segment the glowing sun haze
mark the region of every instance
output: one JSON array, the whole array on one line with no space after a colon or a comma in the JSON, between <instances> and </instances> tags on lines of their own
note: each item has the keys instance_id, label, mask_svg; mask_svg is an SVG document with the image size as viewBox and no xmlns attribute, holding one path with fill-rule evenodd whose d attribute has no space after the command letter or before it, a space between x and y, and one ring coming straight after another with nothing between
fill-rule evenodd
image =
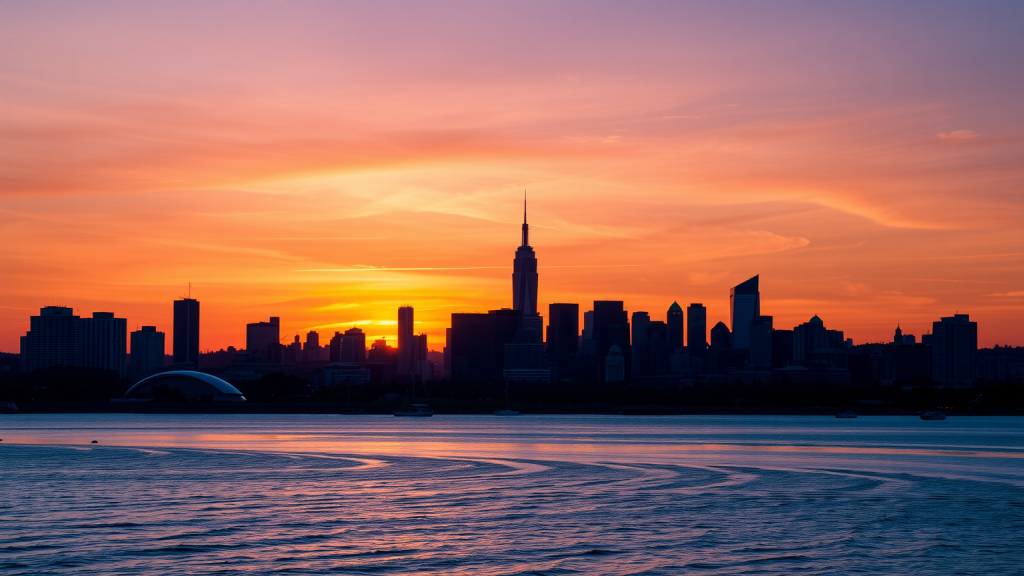
<instances>
[{"instance_id":1,"label":"glowing sun haze","mask_svg":"<svg viewBox=\"0 0 1024 576\"><path fill-rule=\"evenodd\" d=\"M761 273L762 311L787 328L816 315L858 342L888 340L898 321L906 333L923 334L934 320L958 311L978 320L980 345L1024 344L1024 44L1022 3L630 2L22 2L0 3L0 350L16 351L30 314L51 303L127 316L130 330L146 324L171 333L172 300L183 295L189 281L202 305L202 349L244 345L245 323L281 316L283 337L318 329L322 338L355 324L372 337L394 337L397 306L410 303L433 349L440 349L452 313L510 306L513 253L518 243L523 189L530 190L531 239L540 263L540 304L577 301L585 311L595 299L623 299L629 312L644 310L661 319L672 301L705 303L710 323L728 319L728 287Z\"/></svg>"}]
</instances>

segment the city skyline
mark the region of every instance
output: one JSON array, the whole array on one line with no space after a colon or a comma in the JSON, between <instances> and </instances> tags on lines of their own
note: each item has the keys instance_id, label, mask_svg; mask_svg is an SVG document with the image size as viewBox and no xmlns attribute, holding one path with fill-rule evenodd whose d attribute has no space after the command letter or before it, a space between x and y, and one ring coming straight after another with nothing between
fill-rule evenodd
<instances>
[{"instance_id":1,"label":"city skyline","mask_svg":"<svg viewBox=\"0 0 1024 576\"><path fill-rule=\"evenodd\" d=\"M893 5L801 6L649 4L644 10L610 4L460 6L471 27L424 7L408 7L399 17L381 6L321 5L309 14L259 2L247 9L240 27L235 9L187 4L130 8L97 2L87 10L18 4L0 7L0 107L5 110L0 159L0 351L16 351L29 314L50 303L116 313L136 327L170 325L166 302L183 294L189 281L204 304L203 347L242 346L245 323L279 315L282 335L363 327L370 338L397 336L393 308L410 303L431 342L441 342L451 313L509 307L508 246L518 236L520 192L529 189L533 244L542 250L539 312L552 303L623 299L628 310L658 314L670 303L704 302L710 327L729 315L723 291L758 273L765 279L762 295L777 325L794 326L817 314L858 341L884 341L895 323L920 334L935 317L966 311L980 322L979 345L1024 344L1024 239L1020 235L1024 84L1014 70L1024 43L1014 24L1023 17L1019 4L991 4L972 10L940 1L923 10Z\"/></svg>"},{"instance_id":2,"label":"city skyline","mask_svg":"<svg viewBox=\"0 0 1024 576\"><path fill-rule=\"evenodd\" d=\"M390 340L398 346L404 335L399 327L403 325L403 310L410 316L405 322L407 338L412 338L412 334L427 334L433 344L431 350L440 351L447 342L447 334L451 327L451 316L448 316L446 325L441 319L442 326L432 331L422 329L422 324L428 323L413 320L411 310L416 307L407 303L398 306L392 311L397 314L397 319L375 320L364 320L298 328L293 333L281 328L284 324L278 316L270 316L270 323L259 321L245 323L242 340L246 344L240 346L234 342L217 347L210 347L192 342L188 346L201 352L223 350L231 347L248 351L254 327L260 325L273 326L274 333L278 335L278 344L287 345L294 335L297 343L299 337L313 332L326 339L330 339L330 330L333 329L336 333L355 328L373 326L393 326L397 328L394 333L365 333L366 341L382 340ZM526 220L526 207L524 199L524 218L521 227L521 243L517 251L512 268L513 297L510 306L491 306L490 308L502 308L522 310L530 307L529 300L532 291L532 301L537 301L538 285L538 275L536 271L541 268L528 239L528 226ZM761 313L760 299L759 274L756 274L728 288L727 301L725 308L726 317L714 320L724 322L728 326L736 326L738 305L743 307L743 319L739 325L748 327L757 320ZM195 302L198 308L198 298L190 298L193 287L189 282L186 294L173 302L175 311L173 320L187 323L188 317L186 312L188 303ZM157 326L173 335L166 341L167 355L175 355L175 362L191 362L183 359L199 352L184 352L184 348L176 353L173 348L174 322L169 322L165 327ZM701 302L691 302L691 307L700 307L703 315L703 325L706 341L710 341L710 329L707 325L707 311L717 309L715 302L711 301L708 306ZM632 314L649 314L648 320L659 320L664 314L657 311L652 313L646 310L630 310L629 303L623 300L625 312ZM732 347L749 348L749 340L750 336L741 332L737 341L737 334L731 333ZM905 333L917 335L930 334L935 318L921 322L921 330L915 331L910 327ZM665 317L670 324L672 311L678 309L679 321L682 322L682 310L677 301L673 302ZM537 334L546 341L547 322L541 314L539 320L545 322ZM876 340L862 340L857 343L886 343L890 336L882 335ZM743 292L752 295L749 303L740 304L737 295ZM691 330L690 321L686 321L678 337L683 338L683 330L687 335ZM524 274L533 274L528 281L518 271L521 266L530 266ZM486 313L487 307L483 310L461 310L456 313ZM572 304L585 306L588 301L596 305L600 300L586 300ZM526 304L515 302L515 298L521 291ZM537 315L542 308L538 305L532 312L527 312L526 316ZM987 345L1020 345L1011 342L997 342ZM896 329L900 331L903 324L911 325L911 323L896 321ZM180 346L184 347L188 338L182 334ZM139 325L129 324L134 331L145 327ZM80 306L66 308L79 314ZM788 326L784 320L775 326ZM983 341L979 336L978 345L984 347ZM113 314L108 312L93 312L93 314ZM801 323L798 315L794 327ZM198 332L199 328L192 328L193 335ZM773 317L766 316L770 325ZM48 306L64 306L64 305L49 304ZM39 306L40 310L47 306ZM817 318L816 312L812 317ZM405 363L412 361L406 359ZM176 356L182 356L181 360Z\"/></svg>"}]
</instances>

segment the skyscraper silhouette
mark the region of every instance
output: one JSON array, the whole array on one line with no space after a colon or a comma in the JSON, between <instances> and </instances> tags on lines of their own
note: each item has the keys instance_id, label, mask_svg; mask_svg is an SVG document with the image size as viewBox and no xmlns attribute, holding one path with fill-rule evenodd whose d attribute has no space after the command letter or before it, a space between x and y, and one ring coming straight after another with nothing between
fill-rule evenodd
<instances>
[{"instance_id":1,"label":"skyscraper silhouette","mask_svg":"<svg viewBox=\"0 0 1024 576\"><path fill-rule=\"evenodd\" d=\"M521 312L523 319L523 324L534 328L537 338L542 337L543 321L540 317L537 306L538 298L538 284L537 261L533 248L529 244L529 233L526 212L526 200L524 194L524 221L522 227L522 241L515 254L513 274L513 309Z\"/></svg>"},{"instance_id":2,"label":"skyscraper silhouette","mask_svg":"<svg viewBox=\"0 0 1024 576\"><path fill-rule=\"evenodd\" d=\"M21 353L25 370L31 371L49 368L55 366L80 366L82 360L81 319L73 313L73 308L54 306L41 307L39 316L30 316L30 330L21 340Z\"/></svg>"},{"instance_id":3,"label":"skyscraper silhouette","mask_svg":"<svg viewBox=\"0 0 1024 576\"><path fill-rule=\"evenodd\" d=\"M579 305L568 303L551 303L549 307L549 324L547 330L547 359L559 363L559 369L564 373L568 371L566 361L570 354L575 354L579 348Z\"/></svg>"},{"instance_id":4,"label":"skyscraper silhouette","mask_svg":"<svg viewBox=\"0 0 1024 576\"><path fill-rule=\"evenodd\" d=\"M684 335L684 325L683 310L677 302L673 302L667 312L666 322L668 329L668 344L671 352L675 352L682 349L684 342L683 333Z\"/></svg>"},{"instance_id":5,"label":"skyscraper silhouette","mask_svg":"<svg viewBox=\"0 0 1024 576\"><path fill-rule=\"evenodd\" d=\"M452 379L459 381L486 381L501 382L503 376L505 344L511 342L516 334L522 327L522 319L519 311L507 309L489 311L487 314L475 313L452 313L451 332L448 344L451 364Z\"/></svg>"},{"instance_id":6,"label":"skyscraper silhouette","mask_svg":"<svg viewBox=\"0 0 1024 576\"><path fill-rule=\"evenodd\" d=\"M269 322L259 322L246 324L246 351L251 358L257 358L268 363L274 357L273 350L280 342L280 317L270 317Z\"/></svg>"},{"instance_id":7,"label":"skyscraper silhouette","mask_svg":"<svg viewBox=\"0 0 1024 576\"><path fill-rule=\"evenodd\" d=\"M189 363L194 369L199 370L200 303L197 299L183 298L174 302L173 353L173 360L176 364Z\"/></svg>"},{"instance_id":8,"label":"skyscraper silhouette","mask_svg":"<svg viewBox=\"0 0 1024 576\"><path fill-rule=\"evenodd\" d=\"M941 384L956 386L973 385L977 377L977 322L969 321L969 314L956 314L950 317L944 317L933 323L932 350L932 358L933 362L932 379Z\"/></svg>"},{"instance_id":9,"label":"skyscraper silhouette","mask_svg":"<svg viewBox=\"0 0 1024 576\"><path fill-rule=\"evenodd\" d=\"M154 326L142 326L141 329L131 333L130 342L131 369L132 379L136 381L152 374L164 366L165 342L165 336L163 332L158 332Z\"/></svg>"},{"instance_id":10,"label":"skyscraper silhouette","mask_svg":"<svg viewBox=\"0 0 1024 576\"><path fill-rule=\"evenodd\" d=\"M710 345L717 348L726 349L731 348L732 341L731 334L728 328L723 322L719 321L711 330L710 335Z\"/></svg>"},{"instance_id":11,"label":"skyscraper silhouette","mask_svg":"<svg viewBox=\"0 0 1024 576\"><path fill-rule=\"evenodd\" d=\"M647 374L647 363L645 362L648 337L648 328L651 322L649 314L644 311L637 311L632 314L631 321L631 336L632 340L631 349L631 372L632 376L638 376Z\"/></svg>"},{"instance_id":12,"label":"skyscraper silhouette","mask_svg":"<svg viewBox=\"0 0 1024 576\"><path fill-rule=\"evenodd\" d=\"M127 342L127 321L123 318L115 318L113 312L94 312L91 318L81 318L82 340L82 366L116 371L122 379L127 376L126 348Z\"/></svg>"},{"instance_id":13,"label":"skyscraper silhouette","mask_svg":"<svg viewBox=\"0 0 1024 576\"><path fill-rule=\"evenodd\" d=\"M750 327L753 322L760 314L759 283L759 275L755 276L734 287L730 291L730 311L732 342L732 347L736 349L750 349Z\"/></svg>"},{"instance_id":14,"label":"skyscraper silhouette","mask_svg":"<svg viewBox=\"0 0 1024 576\"><path fill-rule=\"evenodd\" d=\"M622 301L595 301L593 313L593 338L596 342L596 351L600 381L606 381L604 372L606 365L605 361L612 346L617 346L625 367L625 378L629 377L632 365L630 339L630 326L627 312Z\"/></svg>"},{"instance_id":15,"label":"skyscraper silhouette","mask_svg":"<svg viewBox=\"0 0 1024 576\"><path fill-rule=\"evenodd\" d=\"M773 347L772 343L773 325L773 316L757 316L752 323L750 330L750 347L749 362L751 367L764 369L771 368L773 363L772 359Z\"/></svg>"},{"instance_id":16,"label":"skyscraper silhouette","mask_svg":"<svg viewBox=\"0 0 1024 576\"><path fill-rule=\"evenodd\" d=\"M704 353L707 347L707 323L706 308L700 303L691 303L687 308L687 340L686 345L691 355L699 355Z\"/></svg>"},{"instance_id":17,"label":"skyscraper silhouette","mask_svg":"<svg viewBox=\"0 0 1024 576\"><path fill-rule=\"evenodd\" d=\"M406 377L414 372L415 352L414 331L414 310L412 306L403 306L398 309L398 365L395 373L401 377Z\"/></svg>"},{"instance_id":18,"label":"skyscraper silhouette","mask_svg":"<svg viewBox=\"0 0 1024 576\"><path fill-rule=\"evenodd\" d=\"M340 361L360 364L364 364L366 360L366 339L365 334L359 327L354 327L344 332L341 343L340 357Z\"/></svg>"}]
</instances>

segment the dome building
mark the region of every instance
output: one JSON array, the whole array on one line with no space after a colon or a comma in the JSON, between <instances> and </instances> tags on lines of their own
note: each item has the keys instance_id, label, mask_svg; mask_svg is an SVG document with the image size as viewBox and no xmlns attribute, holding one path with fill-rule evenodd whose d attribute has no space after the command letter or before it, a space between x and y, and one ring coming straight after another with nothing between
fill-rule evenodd
<instances>
[{"instance_id":1,"label":"dome building","mask_svg":"<svg viewBox=\"0 0 1024 576\"><path fill-rule=\"evenodd\" d=\"M224 380L208 374L194 371L168 371L145 378L134 385L124 394L124 401L135 402L167 401L174 402L246 402L245 398L239 390Z\"/></svg>"}]
</instances>

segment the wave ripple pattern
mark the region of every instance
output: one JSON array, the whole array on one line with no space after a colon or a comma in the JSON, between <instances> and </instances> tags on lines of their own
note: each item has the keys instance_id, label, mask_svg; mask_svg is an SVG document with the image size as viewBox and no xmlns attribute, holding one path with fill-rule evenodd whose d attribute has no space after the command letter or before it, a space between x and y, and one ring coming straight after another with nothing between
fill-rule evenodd
<instances>
[{"instance_id":1,"label":"wave ripple pattern","mask_svg":"<svg viewBox=\"0 0 1024 576\"><path fill-rule=\"evenodd\" d=\"M6 574L179 574L183 573L500 574L847 574L851 572L937 574L1019 574L1024 562L1024 452L1020 419L949 419L943 429L925 422L879 418L837 423L818 418L665 418L523 417L513 423L484 418L436 418L429 422L399 422L375 417L68 417L22 416L1 421L0 569Z\"/></svg>"}]
</instances>

